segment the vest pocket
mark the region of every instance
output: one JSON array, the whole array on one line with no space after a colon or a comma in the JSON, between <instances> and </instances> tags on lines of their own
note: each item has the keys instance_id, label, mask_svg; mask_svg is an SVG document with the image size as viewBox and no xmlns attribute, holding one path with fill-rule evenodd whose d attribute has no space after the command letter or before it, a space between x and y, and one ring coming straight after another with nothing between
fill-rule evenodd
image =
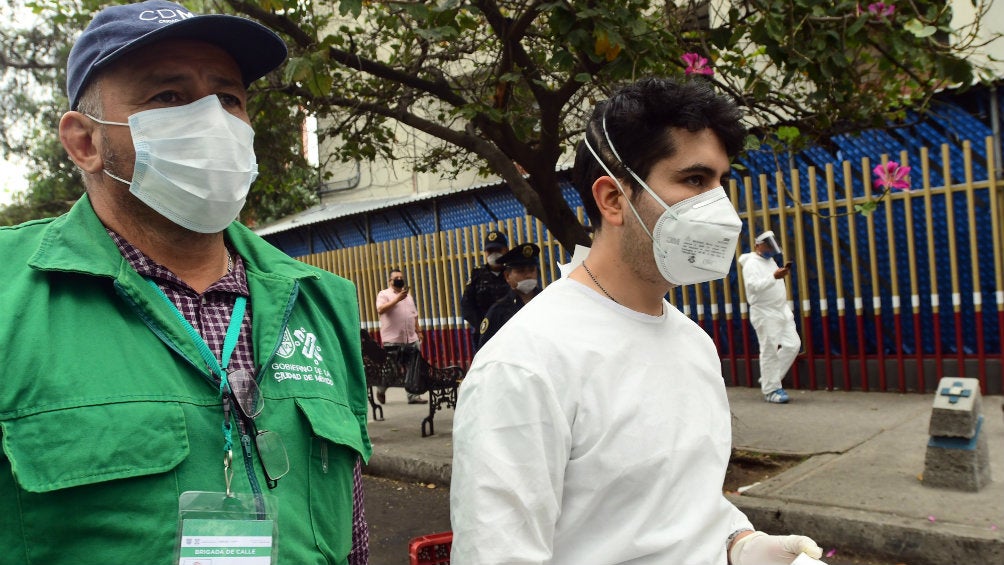
<instances>
[{"instance_id":1,"label":"vest pocket","mask_svg":"<svg viewBox=\"0 0 1004 565\"><path fill-rule=\"evenodd\" d=\"M366 461L371 453L371 447L367 439L362 432L365 422L366 415L359 417L352 412L347 406L326 400L314 398L299 398L294 401L308 421L314 435L347 447L353 450Z\"/></svg>"},{"instance_id":2,"label":"vest pocket","mask_svg":"<svg viewBox=\"0 0 1004 565\"><path fill-rule=\"evenodd\" d=\"M21 489L4 493L0 509L14 524L0 533L5 551L25 558L24 563L53 565L94 561L124 563L163 562L172 552L177 525L178 479L174 471L190 452L185 416L181 404L159 402L131 402L73 407L30 415L2 422L3 448L14 482ZM142 540L135 536L142 531Z\"/></svg>"},{"instance_id":3,"label":"vest pocket","mask_svg":"<svg viewBox=\"0 0 1004 565\"><path fill-rule=\"evenodd\" d=\"M40 413L2 422L4 451L9 459L16 482L27 492L42 493L67 488L165 472L174 468L189 455L189 445L183 410L178 404L162 402L126 402L120 403L76 407Z\"/></svg>"},{"instance_id":4,"label":"vest pocket","mask_svg":"<svg viewBox=\"0 0 1004 565\"><path fill-rule=\"evenodd\" d=\"M360 421L347 406L321 399L303 398L296 400L296 404L308 422L312 433L307 476L309 491L310 520L317 546L327 555L345 556L352 546L353 472L357 458L369 459L370 447L362 431Z\"/></svg>"}]
</instances>

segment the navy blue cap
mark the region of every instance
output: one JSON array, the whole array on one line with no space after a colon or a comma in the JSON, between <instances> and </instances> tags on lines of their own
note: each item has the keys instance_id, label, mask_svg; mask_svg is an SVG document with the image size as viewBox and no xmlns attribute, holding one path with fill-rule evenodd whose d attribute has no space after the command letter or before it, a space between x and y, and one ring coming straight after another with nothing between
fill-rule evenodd
<instances>
[{"instance_id":1,"label":"navy blue cap","mask_svg":"<svg viewBox=\"0 0 1004 565\"><path fill-rule=\"evenodd\" d=\"M508 268L522 266L538 266L538 262L540 253L540 249L537 245L530 243L525 243L516 246L498 259L498 262Z\"/></svg>"},{"instance_id":2,"label":"navy blue cap","mask_svg":"<svg viewBox=\"0 0 1004 565\"><path fill-rule=\"evenodd\" d=\"M500 231L494 230L488 232L484 240L484 246L485 250L502 249L508 249L508 241L504 233Z\"/></svg>"},{"instance_id":3,"label":"navy blue cap","mask_svg":"<svg viewBox=\"0 0 1004 565\"><path fill-rule=\"evenodd\" d=\"M163 0L149 0L144 2L108 7L97 14L72 47L67 64L67 91L71 109L76 109L83 89L96 72L136 49L167 39L195 39L215 44L229 53L237 63L246 87L283 63L287 55L286 45L279 36L263 25L242 17L218 14L195 14L177 4Z\"/></svg>"}]
</instances>

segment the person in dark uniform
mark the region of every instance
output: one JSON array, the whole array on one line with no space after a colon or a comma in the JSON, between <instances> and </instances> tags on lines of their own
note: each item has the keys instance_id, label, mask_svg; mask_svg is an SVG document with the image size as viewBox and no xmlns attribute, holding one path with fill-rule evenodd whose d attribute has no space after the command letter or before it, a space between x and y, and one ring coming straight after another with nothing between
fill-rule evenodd
<instances>
[{"instance_id":1,"label":"person in dark uniform","mask_svg":"<svg viewBox=\"0 0 1004 565\"><path fill-rule=\"evenodd\" d=\"M494 303L488 310L479 327L476 342L476 350L481 348L489 339L531 299L539 293L539 263L540 247L531 243L524 243L513 248L499 259L504 268L504 276L510 290L505 296Z\"/></svg>"},{"instance_id":2,"label":"person in dark uniform","mask_svg":"<svg viewBox=\"0 0 1004 565\"><path fill-rule=\"evenodd\" d=\"M498 300L507 294L510 288L503 276L503 267L499 260L508 250L508 241L505 235L499 231L489 231L486 236L484 242L484 251L486 263L473 269L466 284L461 300L462 316L472 330L472 339L476 342L478 327L490 307Z\"/></svg>"}]
</instances>

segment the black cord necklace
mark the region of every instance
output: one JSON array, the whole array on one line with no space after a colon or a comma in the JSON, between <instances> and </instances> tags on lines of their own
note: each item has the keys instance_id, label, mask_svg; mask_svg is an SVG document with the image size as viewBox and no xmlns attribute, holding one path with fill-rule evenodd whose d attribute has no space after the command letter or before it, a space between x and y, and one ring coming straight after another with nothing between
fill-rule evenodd
<instances>
[{"instance_id":1,"label":"black cord necklace","mask_svg":"<svg viewBox=\"0 0 1004 565\"><path fill-rule=\"evenodd\" d=\"M586 264L583 261L582 265L584 269L594 283L606 296L608 298L618 304L620 303L602 286Z\"/></svg>"}]
</instances>

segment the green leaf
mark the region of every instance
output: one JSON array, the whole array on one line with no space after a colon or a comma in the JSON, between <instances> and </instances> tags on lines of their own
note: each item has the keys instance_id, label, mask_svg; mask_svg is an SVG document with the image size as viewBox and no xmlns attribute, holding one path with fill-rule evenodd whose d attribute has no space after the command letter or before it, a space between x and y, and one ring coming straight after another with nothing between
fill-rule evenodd
<instances>
[{"instance_id":1,"label":"green leaf","mask_svg":"<svg viewBox=\"0 0 1004 565\"><path fill-rule=\"evenodd\" d=\"M862 13L847 30L848 35L854 35L861 31L865 24L869 21L870 17L866 13Z\"/></svg>"},{"instance_id":2,"label":"green leaf","mask_svg":"<svg viewBox=\"0 0 1004 565\"><path fill-rule=\"evenodd\" d=\"M548 20L550 26L559 37L563 36L573 29L576 24L576 19L572 13L566 10L558 8L552 11Z\"/></svg>"},{"instance_id":3,"label":"green leaf","mask_svg":"<svg viewBox=\"0 0 1004 565\"><path fill-rule=\"evenodd\" d=\"M339 15L342 16L350 15L354 18L360 18L362 6L362 0L340 0L339 7Z\"/></svg>"},{"instance_id":4,"label":"green leaf","mask_svg":"<svg viewBox=\"0 0 1004 565\"><path fill-rule=\"evenodd\" d=\"M416 22L424 22L428 20L430 16L430 8L420 3L402 3L397 5L402 9L402 11Z\"/></svg>"},{"instance_id":5,"label":"green leaf","mask_svg":"<svg viewBox=\"0 0 1004 565\"><path fill-rule=\"evenodd\" d=\"M287 62L284 69L284 82L291 83L302 82L310 76L311 72L311 62L305 57L290 57Z\"/></svg>"},{"instance_id":6,"label":"green leaf","mask_svg":"<svg viewBox=\"0 0 1004 565\"><path fill-rule=\"evenodd\" d=\"M459 31L455 28L450 26L442 26L433 28L415 30L416 34L424 38L435 42L449 40L455 38L459 35Z\"/></svg>"},{"instance_id":7,"label":"green leaf","mask_svg":"<svg viewBox=\"0 0 1004 565\"><path fill-rule=\"evenodd\" d=\"M320 97L328 96L331 92L333 84L333 77L329 74L312 73L310 79L306 84L312 95Z\"/></svg>"},{"instance_id":8,"label":"green leaf","mask_svg":"<svg viewBox=\"0 0 1004 565\"><path fill-rule=\"evenodd\" d=\"M918 38L925 38L935 34L937 31L936 27L925 25L917 19L915 18L910 20L904 25L904 29Z\"/></svg>"},{"instance_id":9,"label":"green leaf","mask_svg":"<svg viewBox=\"0 0 1004 565\"><path fill-rule=\"evenodd\" d=\"M780 126L776 133L780 141L787 145L791 145L798 139L801 134L799 129L797 127L789 126Z\"/></svg>"},{"instance_id":10,"label":"green leaf","mask_svg":"<svg viewBox=\"0 0 1004 565\"><path fill-rule=\"evenodd\" d=\"M871 200L861 204L856 204L854 207L857 212L863 215L869 215L877 209L877 203Z\"/></svg>"},{"instance_id":11,"label":"green leaf","mask_svg":"<svg viewBox=\"0 0 1004 565\"><path fill-rule=\"evenodd\" d=\"M571 68L575 61L572 55L566 50L561 50L554 53L549 62L557 69L563 70Z\"/></svg>"}]
</instances>

